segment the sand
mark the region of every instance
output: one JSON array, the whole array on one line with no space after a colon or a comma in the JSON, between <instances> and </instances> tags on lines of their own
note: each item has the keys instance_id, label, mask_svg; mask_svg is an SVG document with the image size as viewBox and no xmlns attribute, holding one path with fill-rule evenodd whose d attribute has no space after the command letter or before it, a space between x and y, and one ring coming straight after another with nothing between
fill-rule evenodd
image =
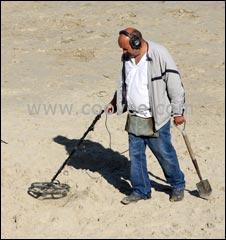
<instances>
[{"instance_id":1,"label":"sand","mask_svg":"<svg viewBox=\"0 0 226 240\"><path fill-rule=\"evenodd\" d=\"M153 2L79 2L63 1L23 2L1 1L2 39L1 44L2 56L1 86L2 139L9 144L1 143L1 181L1 214L1 238L39 238L43 239L54 238L198 238L210 239L225 237L225 174L224 121L225 25L225 2L169 2L165 1ZM152 199L125 206L119 202L126 194L129 188L129 161L128 152L122 153L128 149L127 134L124 130L126 115L113 115L108 117L107 122L111 135L111 146L108 132L105 127L105 114L97 123L93 132L89 133L80 152L74 156L71 162L58 177L60 182L69 184L71 188L67 197L56 200L37 200L27 194L28 187L34 182L50 181L78 140L89 126L100 109L110 101L117 85L121 67L120 57L122 53L117 44L118 31L129 26L137 28L142 32L145 39L155 41L167 47L177 64L181 74L186 93L186 101L188 108L186 115L187 122L186 129L204 179L208 179L213 189L213 193L208 200L201 199L195 194L198 178L179 130L172 126L172 140L180 160L180 165L186 176L186 188L184 201L175 203L169 202L168 192L164 190L166 185L162 170L151 152L147 148L148 167L153 185ZM48 111L48 105L52 107L53 112ZM33 111L32 106L37 108L37 112ZM66 107L64 114L61 110Z\"/></svg>"}]
</instances>

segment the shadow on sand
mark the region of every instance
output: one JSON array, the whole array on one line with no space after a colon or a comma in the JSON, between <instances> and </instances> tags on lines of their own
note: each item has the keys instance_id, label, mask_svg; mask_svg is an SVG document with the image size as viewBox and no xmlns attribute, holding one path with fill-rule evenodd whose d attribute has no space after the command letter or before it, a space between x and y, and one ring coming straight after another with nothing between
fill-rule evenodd
<instances>
[{"instance_id":1,"label":"shadow on sand","mask_svg":"<svg viewBox=\"0 0 226 240\"><path fill-rule=\"evenodd\" d=\"M106 179L108 183L112 185L122 193L128 195L131 193L132 189L129 183L130 171L130 162L128 158L116 151L111 150L113 149L103 147L100 143L88 140L83 140L82 144L79 147L68 162L68 165L73 167L76 169L81 169L88 170L92 172L97 172ZM148 172L151 177L164 183L164 184L151 180L151 185L155 190L159 192L163 192L169 196L172 188L167 184L166 180L159 177L150 172ZM53 138L54 142L64 146L66 150L68 155L71 153L74 148L76 148L79 139L69 139L63 136L58 136ZM197 191L191 191L186 189L190 194L196 197L199 197Z\"/></svg>"}]
</instances>

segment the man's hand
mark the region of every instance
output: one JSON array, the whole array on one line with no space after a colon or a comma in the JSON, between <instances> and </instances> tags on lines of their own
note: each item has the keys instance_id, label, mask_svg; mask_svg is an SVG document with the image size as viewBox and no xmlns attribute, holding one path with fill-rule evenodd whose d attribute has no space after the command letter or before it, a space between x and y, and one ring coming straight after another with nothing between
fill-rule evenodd
<instances>
[{"instance_id":1,"label":"man's hand","mask_svg":"<svg viewBox=\"0 0 226 240\"><path fill-rule=\"evenodd\" d=\"M185 116L176 116L175 115L174 120L175 125L180 125L186 122L185 118L183 117Z\"/></svg>"},{"instance_id":2,"label":"man's hand","mask_svg":"<svg viewBox=\"0 0 226 240\"><path fill-rule=\"evenodd\" d=\"M110 103L106 106L105 111L105 113L108 114L112 114L116 111L114 111L114 106Z\"/></svg>"}]
</instances>

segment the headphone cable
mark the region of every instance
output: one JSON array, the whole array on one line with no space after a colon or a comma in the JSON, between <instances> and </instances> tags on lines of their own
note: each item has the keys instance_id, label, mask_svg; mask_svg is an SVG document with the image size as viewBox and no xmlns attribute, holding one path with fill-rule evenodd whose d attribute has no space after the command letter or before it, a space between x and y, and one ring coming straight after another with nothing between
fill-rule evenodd
<instances>
[{"instance_id":1,"label":"headphone cable","mask_svg":"<svg viewBox=\"0 0 226 240\"><path fill-rule=\"evenodd\" d=\"M108 120L107 116L108 117L106 112L105 125L105 126L109 136L109 147L112 151L111 145L112 141L111 140L111 134L109 129L107 125L107 120ZM120 153L121 154L122 154L126 153L129 149L126 150Z\"/></svg>"},{"instance_id":2,"label":"headphone cable","mask_svg":"<svg viewBox=\"0 0 226 240\"><path fill-rule=\"evenodd\" d=\"M111 144L111 134L108 128L107 123L107 114L106 112L105 125L105 126L109 136L109 147L112 151Z\"/></svg>"}]
</instances>

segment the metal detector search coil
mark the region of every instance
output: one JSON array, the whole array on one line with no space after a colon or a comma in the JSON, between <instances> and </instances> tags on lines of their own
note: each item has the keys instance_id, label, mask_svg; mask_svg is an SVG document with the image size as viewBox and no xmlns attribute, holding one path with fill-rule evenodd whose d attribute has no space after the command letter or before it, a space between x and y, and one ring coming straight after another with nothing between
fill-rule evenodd
<instances>
[{"instance_id":1,"label":"metal detector search coil","mask_svg":"<svg viewBox=\"0 0 226 240\"><path fill-rule=\"evenodd\" d=\"M60 183L57 179L56 181L52 182L38 182L32 183L30 187L28 189L28 194L35 198L46 199L58 199L66 196L69 191L70 187L69 185Z\"/></svg>"}]
</instances>

